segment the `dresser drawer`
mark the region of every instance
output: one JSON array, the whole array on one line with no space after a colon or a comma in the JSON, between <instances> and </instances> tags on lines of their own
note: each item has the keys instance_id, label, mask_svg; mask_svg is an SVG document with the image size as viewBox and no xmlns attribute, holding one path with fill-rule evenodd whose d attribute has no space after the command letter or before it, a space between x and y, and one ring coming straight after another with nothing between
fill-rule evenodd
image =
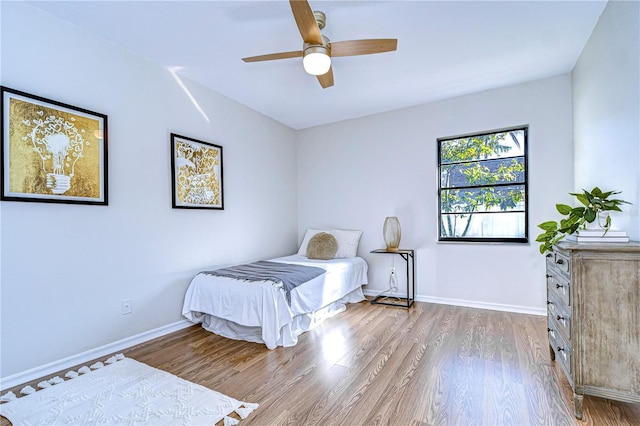
<instances>
[{"instance_id":1,"label":"dresser drawer","mask_svg":"<svg viewBox=\"0 0 640 426\"><path fill-rule=\"evenodd\" d=\"M570 345L566 342L559 331L554 328L556 323L549 318L549 343L555 354L556 361L560 363L567 377L573 386L573 377L571 369L571 357L572 353Z\"/></svg>"},{"instance_id":2,"label":"dresser drawer","mask_svg":"<svg viewBox=\"0 0 640 426\"><path fill-rule=\"evenodd\" d=\"M560 309L556 309L552 310L550 306L556 306L549 304L550 307L548 311L548 317L549 329L561 333L565 340L571 341L571 317L564 312L564 311Z\"/></svg>"},{"instance_id":3,"label":"dresser drawer","mask_svg":"<svg viewBox=\"0 0 640 426\"><path fill-rule=\"evenodd\" d=\"M568 257L557 252L554 252L554 266L556 270L570 281L571 275L571 259Z\"/></svg>"},{"instance_id":4,"label":"dresser drawer","mask_svg":"<svg viewBox=\"0 0 640 426\"><path fill-rule=\"evenodd\" d=\"M567 307L570 307L572 303L571 296L570 285L570 281L565 277L561 275L554 269L548 269L546 274L547 282L548 292L554 294L563 305Z\"/></svg>"}]
</instances>

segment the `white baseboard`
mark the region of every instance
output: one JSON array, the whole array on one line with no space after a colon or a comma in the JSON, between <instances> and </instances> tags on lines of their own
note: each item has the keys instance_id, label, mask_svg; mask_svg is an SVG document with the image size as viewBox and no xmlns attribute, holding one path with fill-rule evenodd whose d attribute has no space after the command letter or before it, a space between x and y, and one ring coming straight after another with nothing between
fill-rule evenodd
<instances>
[{"instance_id":1,"label":"white baseboard","mask_svg":"<svg viewBox=\"0 0 640 426\"><path fill-rule=\"evenodd\" d=\"M182 320L177 322L148 331L96 348L44 365L0 379L0 389L4 390L39 378L44 377L65 369L88 362L131 347L193 325L192 321Z\"/></svg>"},{"instance_id":2,"label":"white baseboard","mask_svg":"<svg viewBox=\"0 0 640 426\"><path fill-rule=\"evenodd\" d=\"M460 306L499 311L519 313L543 316L547 316L547 312L545 308L539 309L514 305L510 305L473 301L425 296L419 296L419 295L414 298L415 301L422 302ZM364 290L364 294L367 296L377 296L381 291ZM401 297L405 297L405 294L393 294L389 293L390 296Z\"/></svg>"}]
</instances>

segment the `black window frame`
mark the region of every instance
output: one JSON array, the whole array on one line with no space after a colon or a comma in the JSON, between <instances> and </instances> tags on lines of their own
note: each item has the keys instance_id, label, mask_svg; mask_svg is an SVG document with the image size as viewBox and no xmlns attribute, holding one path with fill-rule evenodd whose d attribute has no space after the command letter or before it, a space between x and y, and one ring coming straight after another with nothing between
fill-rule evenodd
<instances>
[{"instance_id":1,"label":"black window frame","mask_svg":"<svg viewBox=\"0 0 640 426\"><path fill-rule=\"evenodd\" d=\"M528 200L529 196L528 189L528 141L529 125L520 125L501 129L461 135L437 138L437 160L438 164L437 171L438 187L437 185L438 213L438 226L437 233L439 242L463 242L486 243L529 243L529 215ZM441 153L443 142L459 139L490 135L494 134L510 132L511 131L524 131L524 139L523 154L509 157L500 157L503 158L523 158L524 170L524 182L516 184L524 186L524 209L516 211L524 213L524 237L454 237L442 235L443 218L442 203L442 190L446 190L454 188L478 188L514 186L513 182L485 185L472 185L465 187L442 187L442 167L451 163L442 163ZM465 161L469 163L476 162L482 163L493 159L477 159ZM506 213L503 211L497 211L493 212L476 212L484 214L501 214Z\"/></svg>"}]
</instances>

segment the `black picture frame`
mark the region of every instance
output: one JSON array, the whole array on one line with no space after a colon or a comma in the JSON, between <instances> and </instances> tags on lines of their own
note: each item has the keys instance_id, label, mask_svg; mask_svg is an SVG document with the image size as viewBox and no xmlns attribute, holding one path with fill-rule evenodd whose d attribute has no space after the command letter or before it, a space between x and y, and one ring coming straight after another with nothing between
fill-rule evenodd
<instances>
[{"instance_id":1,"label":"black picture frame","mask_svg":"<svg viewBox=\"0 0 640 426\"><path fill-rule=\"evenodd\" d=\"M0 174L1 201L14 201L100 205L108 206L108 119L107 115L74 106L6 87L0 86L1 97L0 112L2 119L1 146L2 170Z\"/></svg>"},{"instance_id":2,"label":"black picture frame","mask_svg":"<svg viewBox=\"0 0 640 426\"><path fill-rule=\"evenodd\" d=\"M176 134L171 132L171 158L172 180L172 208L209 209L224 210L223 166L223 148L219 145Z\"/></svg>"}]
</instances>

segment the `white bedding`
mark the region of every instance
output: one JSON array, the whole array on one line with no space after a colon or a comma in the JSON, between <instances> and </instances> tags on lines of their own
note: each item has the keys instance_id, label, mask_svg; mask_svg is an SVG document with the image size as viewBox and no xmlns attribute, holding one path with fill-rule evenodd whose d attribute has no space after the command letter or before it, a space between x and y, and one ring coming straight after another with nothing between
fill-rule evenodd
<instances>
[{"instance_id":1,"label":"white bedding","mask_svg":"<svg viewBox=\"0 0 640 426\"><path fill-rule=\"evenodd\" d=\"M273 285L271 281L246 282L230 278L214 276L201 273L195 276L187 289L182 314L193 323L201 323L205 329L228 338L264 343L270 350L280 346L292 346L297 343L298 335L308 330L325 317L344 310L346 303L354 303L365 300L361 286L368 283L367 276L368 265L362 258L356 257L345 259L313 260L301 255L297 254L269 260L273 262L290 263L318 267L328 272L302 284L291 291L291 306L287 302L284 290Z\"/></svg>"}]
</instances>

